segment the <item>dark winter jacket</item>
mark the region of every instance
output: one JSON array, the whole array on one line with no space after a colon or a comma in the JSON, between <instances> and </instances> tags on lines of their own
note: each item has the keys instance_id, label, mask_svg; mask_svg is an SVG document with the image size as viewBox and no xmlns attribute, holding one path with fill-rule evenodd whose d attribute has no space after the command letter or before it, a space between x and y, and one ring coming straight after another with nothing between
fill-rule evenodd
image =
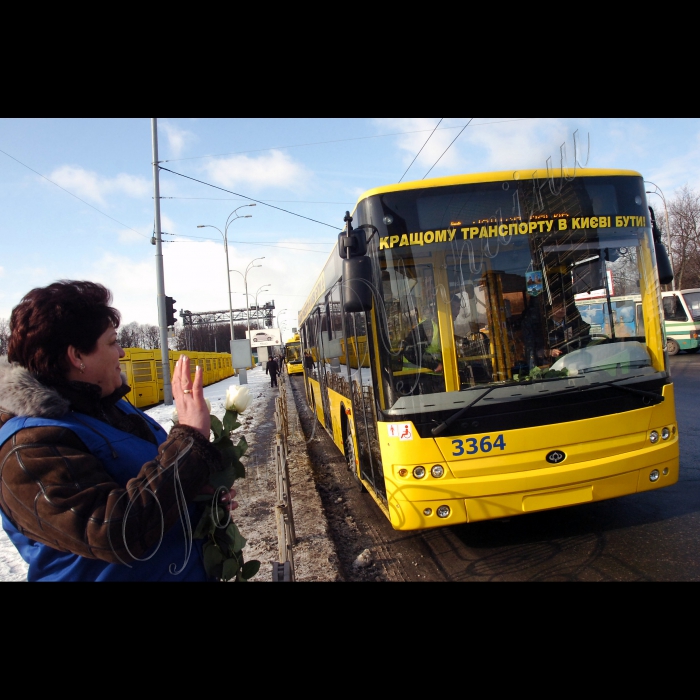
<instances>
[{"instance_id":1,"label":"dark winter jacket","mask_svg":"<svg viewBox=\"0 0 700 700\"><path fill-rule=\"evenodd\" d=\"M266 373L272 376L279 375L280 371L278 364L276 359L272 358L267 361L266 368Z\"/></svg>"},{"instance_id":2,"label":"dark winter jacket","mask_svg":"<svg viewBox=\"0 0 700 700\"><path fill-rule=\"evenodd\" d=\"M29 580L204 580L200 545L191 551L187 565L177 576L170 573L183 567L187 543L180 520L188 517L178 505L178 489L188 503L199 493L213 471L221 469L220 453L196 429L177 424L168 436L156 423L122 399L130 390L126 385L109 397L101 398L99 387L77 381L55 386L43 385L27 371L0 358L0 507L6 531L30 566ZM189 507L189 517L197 516L194 507ZM174 543L178 532L182 543Z\"/></svg>"}]
</instances>

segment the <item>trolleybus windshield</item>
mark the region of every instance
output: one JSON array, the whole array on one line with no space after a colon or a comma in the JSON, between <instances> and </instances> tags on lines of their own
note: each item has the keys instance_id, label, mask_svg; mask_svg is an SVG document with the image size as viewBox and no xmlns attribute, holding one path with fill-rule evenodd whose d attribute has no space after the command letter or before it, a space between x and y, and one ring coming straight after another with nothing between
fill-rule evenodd
<instances>
[{"instance_id":1,"label":"trolleybus windshield","mask_svg":"<svg viewBox=\"0 0 700 700\"><path fill-rule=\"evenodd\" d=\"M369 221L375 230L371 245L382 279L375 307L380 335L377 351L381 366L386 411L401 414L447 410L474 403L472 397L463 395L491 387L483 402L495 404L569 391L610 381L636 383L663 382L666 376L663 356L654 350L663 333L660 324L660 297L650 219L641 178L629 176L576 178L571 181L492 182L392 192L370 196L358 208L358 222ZM642 295L639 323L621 323L609 298L624 295ZM577 303L590 296L609 323L590 324L581 314Z\"/></svg>"}]
</instances>

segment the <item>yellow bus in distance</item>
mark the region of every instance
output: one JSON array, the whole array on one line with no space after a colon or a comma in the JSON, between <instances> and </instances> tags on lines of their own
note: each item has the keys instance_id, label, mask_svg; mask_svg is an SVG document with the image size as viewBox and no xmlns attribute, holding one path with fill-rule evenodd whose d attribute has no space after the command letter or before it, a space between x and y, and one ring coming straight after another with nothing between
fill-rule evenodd
<instances>
[{"instance_id":1,"label":"yellow bus in distance","mask_svg":"<svg viewBox=\"0 0 700 700\"><path fill-rule=\"evenodd\" d=\"M301 350L301 344L299 335L297 332L290 340L285 343L285 358L288 375L303 374L303 358Z\"/></svg>"}]
</instances>

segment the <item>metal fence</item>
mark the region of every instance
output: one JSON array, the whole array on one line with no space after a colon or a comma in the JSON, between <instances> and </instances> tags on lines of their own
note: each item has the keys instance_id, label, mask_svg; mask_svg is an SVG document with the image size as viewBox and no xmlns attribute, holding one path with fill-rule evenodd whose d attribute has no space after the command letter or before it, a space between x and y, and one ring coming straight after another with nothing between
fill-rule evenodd
<instances>
[{"instance_id":1,"label":"metal fence","mask_svg":"<svg viewBox=\"0 0 700 700\"><path fill-rule=\"evenodd\" d=\"M275 510L278 539L278 562L273 563L272 581L295 581L293 547L296 543L288 464L287 460L288 452L288 435L289 429L287 407L287 381L285 373L281 373L278 378L279 390L279 395L275 400L275 412L274 417L276 428L276 433L274 450L276 471L276 482L277 498Z\"/></svg>"}]
</instances>

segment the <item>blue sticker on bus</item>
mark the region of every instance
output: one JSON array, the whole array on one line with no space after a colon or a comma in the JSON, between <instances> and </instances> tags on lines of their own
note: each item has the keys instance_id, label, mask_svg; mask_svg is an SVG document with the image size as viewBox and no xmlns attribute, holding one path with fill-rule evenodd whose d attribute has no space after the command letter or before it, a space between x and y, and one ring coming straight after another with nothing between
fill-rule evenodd
<instances>
[{"instance_id":1,"label":"blue sticker on bus","mask_svg":"<svg viewBox=\"0 0 700 700\"><path fill-rule=\"evenodd\" d=\"M456 450L452 452L452 456L472 455L481 452L486 453L491 452L495 447L503 451L506 446L503 435L498 435L493 443L491 441L491 435L483 436L479 442L476 438L455 439L451 441ZM468 449L465 451L465 442Z\"/></svg>"}]
</instances>

